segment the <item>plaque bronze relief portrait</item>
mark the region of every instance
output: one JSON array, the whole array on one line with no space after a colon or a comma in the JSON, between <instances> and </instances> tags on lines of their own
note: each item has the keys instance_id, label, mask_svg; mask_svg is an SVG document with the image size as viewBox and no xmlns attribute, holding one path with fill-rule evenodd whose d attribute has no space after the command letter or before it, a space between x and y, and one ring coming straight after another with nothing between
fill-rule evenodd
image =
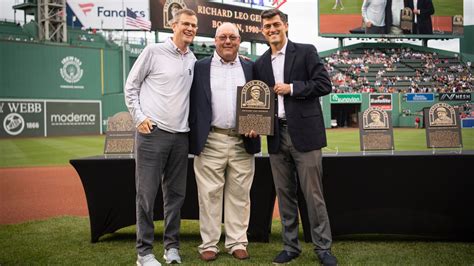
<instances>
[{"instance_id":1,"label":"plaque bronze relief portrait","mask_svg":"<svg viewBox=\"0 0 474 266\"><path fill-rule=\"evenodd\" d=\"M426 139L428 148L462 148L462 134L459 117L455 108L447 103L436 103L428 109L427 107L424 111L424 116L426 128Z\"/></svg>"},{"instance_id":2,"label":"plaque bronze relief portrait","mask_svg":"<svg viewBox=\"0 0 474 266\"><path fill-rule=\"evenodd\" d=\"M241 108L254 109L270 109L270 105L269 101L270 97L270 90L268 86L264 83L259 81L253 82L251 84L247 83L242 89L241 94L242 94L241 99ZM249 84L249 86L246 85Z\"/></svg>"},{"instance_id":3,"label":"plaque bronze relief portrait","mask_svg":"<svg viewBox=\"0 0 474 266\"><path fill-rule=\"evenodd\" d=\"M437 103L432 106L429 111L429 125L432 126L456 126L456 121L455 112L454 108L450 105L445 103Z\"/></svg>"},{"instance_id":4,"label":"plaque bronze relief portrait","mask_svg":"<svg viewBox=\"0 0 474 266\"><path fill-rule=\"evenodd\" d=\"M129 112L120 112L111 117L108 119L106 136L104 148L104 154L131 154L134 152L135 142L135 127L131 116Z\"/></svg>"},{"instance_id":5,"label":"plaque bronze relief portrait","mask_svg":"<svg viewBox=\"0 0 474 266\"><path fill-rule=\"evenodd\" d=\"M455 35L463 35L464 33L464 27L463 16L461 15L456 15L452 17L452 33Z\"/></svg>"},{"instance_id":6,"label":"plaque bronze relief portrait","mask_svg":"<svg viewBox=\"0 0 474 266\"><path fill-rule=\"evenodd\" d=\"M401 12L400 21L400 28L407 31L412 32L413 28L413 20L414 22L413 16L413 12L411 8L407 7L406 7L399 12Z\"/></svg>"},{"instance_id":7,"label":"plaque bronze relief portrait","mask_svg":"<svg viewBox=\"0 0 474 266\"><path fill-rule=\"evenodd\" d=\"M364 111L363 116L363 121L362 119L364 129L389 129L388 116L387 112L377 107L371 107Z\"/></svg>"},{"instance_id":8,"label":"plaque bronze relief portrait","mask_svg":"<svg viewBox=\"0 0 474 266\"><path fill-rule=\"evenodd\" d=\"M164 28L171 29L173 20L176 14L180 9L186 8L186 4L185 4L184 0L167 0L163 8L163 22Z\"/></svg>"},{"instance_id":9,"label":"plaque bronze relief portrait","mask_svg":"<svg viewBox=\"0 0 474 266\"><path fill-rule=\"evenodd\" d=\"M379 150L394 150L393 130L392 126L391 117L388 112L378 107L370 107L363 112L364 113L359 113L359 120L362 122L359 124L360 142L360 147L362 151Z\"/></svg>"},{"instance_id":10,"label":"plaque bronze relief portrait","mask_svg":"<svg viewBox=\"0 0 474 266\"><path fill-rule=\"evenodd\" d=\"M242 87L238 87L237 94L237 125L238 133L243 134L247 133L253 130L258 134L263 135L273 135L274 116L275 102L274 104L275 95L273 91L265 82L258 80L253 80L248 82Z\"/></svg>"}]
</instances>

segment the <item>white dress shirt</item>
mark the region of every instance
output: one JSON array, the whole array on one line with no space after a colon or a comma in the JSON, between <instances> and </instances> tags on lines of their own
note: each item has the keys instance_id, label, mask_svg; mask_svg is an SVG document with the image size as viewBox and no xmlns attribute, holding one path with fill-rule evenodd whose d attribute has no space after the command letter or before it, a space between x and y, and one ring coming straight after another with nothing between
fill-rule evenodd
<instances>
[{"instance_id":1,"label":"white dress shirt","mask_svg":"<svg viewBox=\"0 0 474 266\"><path fill-rule=\"evenodd\" d=\"M228 129L236 127L236 111L237 91L237 87L245 85L246 81L242 66L239 60L239 56L238 55L234 61L228 63L223 60L215 51L211 63L210 77L212 110L212 118L211 125L220 128Z\"/></svg>"},{"instance_id":2,"label":"white dress shirt","mask_svg":"<svg viewBox=\"0 0 474 266\"><path fill-rule=\"evenodd\" d=\"M417 6L418 0L413 0L413 4L414 8L415 9L419 8ZM415 14L414 17L414 23L417 23L417 16L419 15Z\"/></svg>"},{"instance_id":3,"label":"white dress shirt","mask_svg":"<svg viewBox=\"0 0 474 266\"><path fill-rule=\"evenodd\" d=\"M272 66L275 83L284 83L284 73L285 55L288 42L288 40L286 40L286 42L282 49L274 54L271 55ZM284 96L280 95L278 95L278 118L282 119L286 118L284 104Z\"/></svg>"},{"instance_id":4,"label":"white dress shirt","mask_svg":"<svg viewBox=\"0 0 474 266\"><path fill-rule=\"evenodd\" d=\"M400 15L401 11L404 7L404 0L392 0L392 7L391 5L392 13L392 25L396 26L400 26Z\"/></svg>"}]
</instances>

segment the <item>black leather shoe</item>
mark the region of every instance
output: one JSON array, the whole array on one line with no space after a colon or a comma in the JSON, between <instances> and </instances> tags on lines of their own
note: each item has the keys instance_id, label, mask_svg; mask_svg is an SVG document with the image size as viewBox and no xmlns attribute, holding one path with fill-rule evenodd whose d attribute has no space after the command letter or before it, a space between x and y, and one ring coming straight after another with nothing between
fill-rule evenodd
<instances>
[{"instance_id":1,"label":"black leather shoe","mask_svg":"<svg viewBox=\"0 0 474 266\"><path fill-rule=\"evenodd\" d=\"M324 251L318 251L318 257L320 261L321 264L325 266L336 266L337 264L337 260L335 256L333 255L332 254L330 250L326 250Z\"/></svg>"},{"instance_id":2,"label":"black leather shoe","mask_svg":"<svg viewBox=\"0 0 474 266\"><path fill-rule=\"evenodd\" d=\"M292 252L283 250L274 258L273 263L274 264L284 264L288 263L299 256L299 253Z\"/></svg>"}]
</instances>

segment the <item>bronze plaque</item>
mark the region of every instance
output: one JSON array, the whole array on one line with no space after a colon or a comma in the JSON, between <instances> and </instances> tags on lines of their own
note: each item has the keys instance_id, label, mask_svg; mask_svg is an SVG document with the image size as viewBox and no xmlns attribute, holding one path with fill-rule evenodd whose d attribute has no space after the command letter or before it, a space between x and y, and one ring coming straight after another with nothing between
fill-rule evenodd
<instances>
[{"instance_id":1,"label":"bronze plaque","mask_svg":"<svg viewBox=\"0 0 474 266\"><path fill-rule=\"evenodd\" d=\"M389 124L389 117L388 113L384 110L378 107L368 107L370 108L366 109L362 115L362 124L364 129L389 129L390 125Z\"/></svg>"},{"instance_id":2,"label":"bronze plaque","mask_svg":"<svg viewBox=\"0 0 474 266\"><path fill-rule=\"evenodd\" d=\"M414 21L413 17L414 15L412 9L408 7L406 7L400 11L401 13L400 18L400 27L403 31L404 30L411 32L413 31L413 21Z\"/></svg>"},{"instance_id":3,"label":"bronze plaque","mask_svg":"<svg viewBox=\"0 0 474 266\"><path fill-rule=\"evenodd\" d=\"M436 103L428 109L426 108L424 113L426 129L426 139L428 148L462 148L462 137L459 116L456 110L450 105L446 103Z\"/></svg>"},{"instance_id":4,"label":"bronze plaque","mask_svg":"<svg viewBox=\"0 0 474 266\"><path fill-rule=\"evenodd\" d=\"M105 144L104 149L104 154L131 154L134 152L135 136L135 132L136 132L131 115L127 112L119 112L112 117L108 119L108 126L106 134Z\"/></svg>"},{"instance_id":5,"label":"bronze plaque","mask_svg":"<svg viewBox=\"0 0 474 266\"><path fill-rule=\"evenodd\" d=\"M461 15L456 15L452 17L452 34L455 35L463 35L464 33L464 29L463 16Z\"/></svg>"},{"instance_id":6,"label":"bronze plaque","mask_svg":"<svg viewBox=\"0 0 474 266\"><path fill-rule=\"evenodd\" d=\"M360 147L362 151L375 150L394 150L393 133L393 129L391 121L391 117L388 112L380 108L376 107L370 107L362 113L359 113L359 121L362 121L359 123L360 141Z\"/></svg>"},{"instance_id":7,"label":"bronze plaque","mask_svg":"<svg viewBox=\"0 0 474 266\"><path fill-rule=\"evenodd\" d=\"M428 115L429 121L429 126L432 127L437 127L456 126L457 123L456 118L456 113L453 107L450 105L446 103L437 103L432 106L429 110L429 117Z\"/></svg>"},{"instance_id":8,"label":"bronze plaque","mask_svg":"<svg viewBox=\"0 0 474 266\"><path fill-rule=\"evenodd\" d=\"M239 134L244 134L253 130L260 135L273 135L274 128L275 108L275 94L271 88L264 82L259 80L253 80L248 82L242 87L237 87L237 114L236 125Z\"/></svg>"},{"instance_id":9,"label":"bronze plaque","mask_svg":"<svg viewBox=\"0 0 474 266\"><path fill-rule=\"evenodd\" d=\"M104 154L130 154L134 152L135 136L134 132L106 132L106 138L105 143Z\"/></svg>"}]
</instances>

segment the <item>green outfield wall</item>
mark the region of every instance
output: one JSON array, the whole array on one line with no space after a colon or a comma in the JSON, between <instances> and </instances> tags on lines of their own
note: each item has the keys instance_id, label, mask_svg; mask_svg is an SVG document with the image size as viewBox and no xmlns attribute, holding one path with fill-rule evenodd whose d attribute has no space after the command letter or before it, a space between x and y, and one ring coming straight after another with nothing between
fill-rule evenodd
<instances>
[{"instance_id":1,"label":"green outfield wall","mask_svg":"<svg viewBox=\"0 0 474 266\"><path fill-rule=\"evenodd\" d=\"M74 103L61 105L66 120L80 112L73 108L84 108L79 111L89 116L94 115L94 123L101 117L100 123L102 132L106 130L107 119L118 112L126 111L123 92L123 76L122 51L120 47L104 43L96 43L87 47L77 45L88 45L79 41L72 44L57 44L22 41L0 40L0 99L5 102L4 106L15 105L10 100L39 101L43 100L88 101L100 101L101 116L96 115L97 106L87 109L88 104ZM416 116L421 114L423 109L439 101L439 94L433 94L433 101L421 102L408 101L406 94L395 93L390 95L390 109L394 127L412 127ZM333 119L332 109L334 105L352 104L356 106L358 111L363 111L371 105L371 93L361 93L356 102L333 102L330 95L321 98L325 126L329 128ZM25 134L32 132L37 135L42 135L51 119L43 122L33 114L26 109L26 113L17 112L24 118ZM125 70L126 76L144 46L127 44L125 48ZM472 47L467 44L472 41L472 36L466 36L461 41L463 55L472 55ZM395 44L358 44L343 48L346 49L380 47L393 47ZM404 44L400 47L409 47L423 51L436 51L441 54L451 55L454 53L416 46ZM11 132L15 132L13 126L22 119L18 116L12 114L9 118ZM205 51L195 47L198 57L206 56ZM462 105L466 101L445 101L452 105ZM320 53L322 57L329 55L333 50ZM466 31L471 32L473 27L468 27ZM93 131L88 130L81 133L87 134ZM57 131L54 135L60 135L62 131ZM70 135L73 131L63 131ZM10 108L9 114L16 111ZM33 106L26 102L24 106ZM96 128L94 132L101 132ZM6 117L7 113L2 114Z\"/></svg>"}]
</instances>

